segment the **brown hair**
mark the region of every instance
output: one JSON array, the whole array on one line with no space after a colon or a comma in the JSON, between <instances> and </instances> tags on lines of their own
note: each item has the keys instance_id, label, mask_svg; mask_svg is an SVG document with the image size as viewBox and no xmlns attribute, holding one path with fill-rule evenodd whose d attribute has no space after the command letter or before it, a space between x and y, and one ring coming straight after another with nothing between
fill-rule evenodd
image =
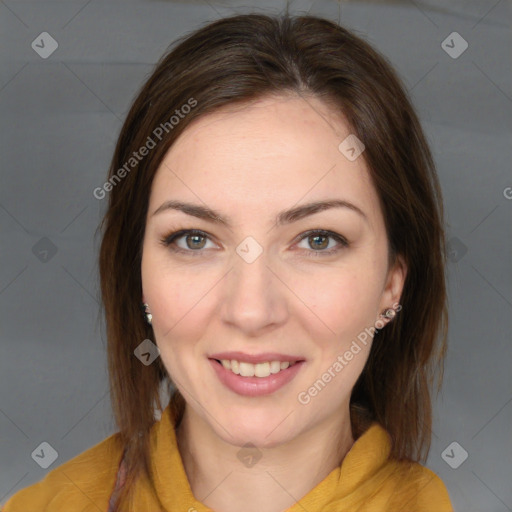
<instances>
[{"instance_id":1,"label":"brown hair","mask_svg":"<svg viewBox=\"0 0 512 512\"><path fill-rule=\"evenodd\" d=\"M351 394L351 417L356 437L370 421L377 421L391 434L392 458L425 461L430 445L432 414L430 390L437 377L440 385L446 344L447 314L445 282L445 249L442 200L434 162L419 121L402 84L388 61L365 41L335 23L313 16L270 16L251 14L220 19L176 41L173 49L162 57L135 99L121 130L109 171L110 190L109 205L101 226L103 234L99 260L102 296L105 308L112 407L120 433L118 438L126 455L128 481L123 490L129 490L137 477L144 475L151 481L148 435L154 420L155 407L163 410L159 396L161 384L172 383L160 358L146 367L132 353L142 340L153 337L151 327L145 323L141 310L141 251L152 180L169 147L194 119L230 104L242 104L270 94L316 95L345 116L351 129L366 146L363 155L379 197L385 221L392 259L401 254L408 270L401 299L402 310L389 325L376 332L369 358ZM155 133L157 126L164 133L154 148L128 171L126 163ZM168 122L176 109L195 103L177 123ZM184 398L174 394L182 411Z\"/></svg>"}]
</instances>

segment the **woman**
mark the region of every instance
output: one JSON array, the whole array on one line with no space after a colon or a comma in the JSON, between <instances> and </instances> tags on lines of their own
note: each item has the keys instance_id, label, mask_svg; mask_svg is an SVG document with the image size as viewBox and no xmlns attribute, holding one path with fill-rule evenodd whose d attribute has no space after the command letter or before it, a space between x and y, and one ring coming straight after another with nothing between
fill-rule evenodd
<instances>
[{"instance_id":1,"label":"woman","mask_svg":"<svg viewBox=\"0 0 512 512\"><path fill-rule=\"evenodd\" d=\"M56 469L41 482L17 493L5 507L6 512L33 510L234 511L451 511L449 495L439 477L423 466L430 445L431 413L430 389L444 356L446 335L445 256L441 194L432 157L419 122L400 81L385 59L360 38L331 22L315 17L244 15L218 20L184 38L161 60L135 100L119 136L107 183L95 190L96 197L109 196L100 256L101 285L106 315L112 403L120 431ZM170 402L162 408L162 385L173 393Z\"/></svg>"}]
</instances>

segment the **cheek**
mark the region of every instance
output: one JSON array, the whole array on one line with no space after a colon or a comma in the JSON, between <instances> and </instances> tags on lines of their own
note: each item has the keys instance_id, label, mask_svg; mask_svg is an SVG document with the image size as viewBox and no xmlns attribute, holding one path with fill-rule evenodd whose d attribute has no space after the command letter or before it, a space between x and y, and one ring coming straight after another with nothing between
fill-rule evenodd
<instances>
[{"instance_id":1,"label":"cheek","mask_svg":"<svg viewBox=\"0 0 512 512\"><path fill-rule=\"evenodd\" d=\"M201 339L201 330L197 319L199 303L194 307L198 300L195 296L200 292L196 289L193 293L194 287L182 274L174 272L167 274L161 272L157 273L148 272L143 278L145 298L150 306L153 317L152 322L154 337L153 341L159 348L162 361L169 375L177 382L187 382L187 373L186 368L195 360L194 347L195 349L194 339ZM186 384L187 389L191 386ZM197 334L193 331L197 329Z\"/></svg>"},{"instance_id":2,"label":"cheek","mask_svg":"<svg viewBox=\"0 0 512 512\"><path fill-rule=\"evenodd\" d=\"M206 293L208 289L202 280L196 279L190 279L178 272L171 275L161 275L154 279L148 279L145 283L145 294L153 315L153 327L155 334L166 337L171 334L175 336L186 324L190 328L196 321L201 309L200 305L201 299Z\"/></svg>"},{"instance_id":3,"label":"cheek","mask_svg":"<svg viewBox=\"0 0 512 512\"><path fill-rule=\"evenodd\" d=\"M170 351L174 353L186 351L191 352L195 345L193 341L201 338L207 316L206 308L209 308L209 297L213 297L212 290L219 277L197 267L172 264L166 257L158 252L149 250L143 255L141 270L144 295L153 315L152 325L157 344L162 352L162 356Z\"/></svg>"},{"instance_id":4,"label":"cheek","mask_svg":"<svg viewBox=\"0 0 512 512\"><path fill-rule=\"evenodd\" d=\"M380 288L378 276L367 266L345 266L347 267L332 268L325 272L317 272L297 280L294 291L304 305L301 309L314 314L302 314L302 318L317 334L316 339L332 343L333 339L338 340L338 344L355 336L366 327L372 326L376 319L375 312L380 296Z\"/></svg>"}]
</instances>

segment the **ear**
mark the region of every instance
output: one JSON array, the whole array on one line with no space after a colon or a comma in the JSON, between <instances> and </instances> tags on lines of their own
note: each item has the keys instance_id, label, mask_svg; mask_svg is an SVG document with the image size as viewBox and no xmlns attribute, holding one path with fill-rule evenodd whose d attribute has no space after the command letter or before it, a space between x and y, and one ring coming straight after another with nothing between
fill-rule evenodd
<instances>
[{"instance_id":1,"label":"ear","mask_svg":"<svg viewBox=\"0 0 512 512\"><path fill-rule=\"evenodd\" d=\"M380 316L383 311L389 308L393 308L397 312L401 310L400 301L407 273L407 266L402 256L397 254L394 264L388 271L386 279L386 283L382 294L378 312L377 313L378 319L383 320L386 324L390 319L383 319Z\"/></svg>"}]
</instances>

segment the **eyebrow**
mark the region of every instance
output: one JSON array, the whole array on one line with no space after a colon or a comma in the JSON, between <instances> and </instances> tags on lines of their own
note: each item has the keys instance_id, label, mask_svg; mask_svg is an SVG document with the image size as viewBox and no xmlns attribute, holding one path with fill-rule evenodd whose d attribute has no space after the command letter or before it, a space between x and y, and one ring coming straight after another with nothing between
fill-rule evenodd
<instances>
[{"instance_id":1,"label":"eyebrow","mask_svg":"<svg viewBox=\"0 0 512 512\"><path fill-rule=\"evenodd\" d=\"M333 200L318 201L299 206L280 212L276 217L276 223L278 226L292 223L319 212L334 208L346 208L355 212L368 222L367 216L359 207L345 200L331 199ZM223 216L216 211L205 206L174 200L170 200L165 202L153 212L152 216L156 215L165 211L172 210L180 211L186 214L231 228L232 222L230 218Z\"/></svg>"}]
</instances>

